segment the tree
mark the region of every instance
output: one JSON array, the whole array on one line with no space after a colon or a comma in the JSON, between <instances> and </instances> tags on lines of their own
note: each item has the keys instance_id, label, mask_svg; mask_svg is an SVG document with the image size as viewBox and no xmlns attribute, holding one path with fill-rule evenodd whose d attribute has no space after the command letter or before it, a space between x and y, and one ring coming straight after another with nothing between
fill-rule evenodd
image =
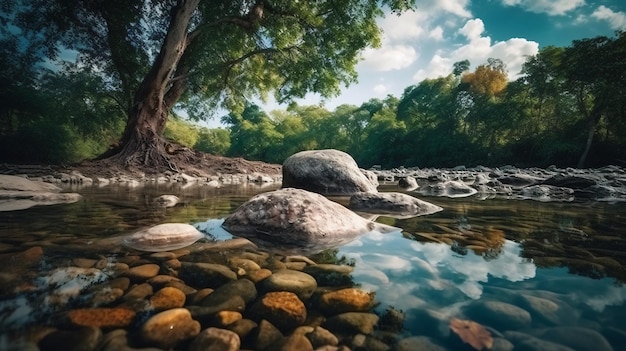
<instances>
[{"instance_id":1,"label":"tree","mask_svg":"<svg viewBox=\"0 0 626 351\"><path fill-rule=\"evenodd\" d=\"M589 39L575 40L570 47L566 48L563 57L562 68L566 78L568 89L576 98L578 110L583 117L587 124L587 135L584 148L577 165L580 169L584 165L593 143L597 128L603 118L607 120L608 116L616 113L624 115L626 80L623 73L626 68L626 32L621 32L616 39L602 36Z\"/></svg>"},{"instance_id":2,"label":"tree","mask_svg":"<svg viewBox=\"0 0 626 351\"><path fill-rule=\"evenodd\" d=\"M31 0L20 5L23 10L16 23L45 39L43 45L54 56L62 48L77 50L80 64L93 66L107 76L119 103L127 112L128 118L120 145L102 156L124 164L176 168L169 160L163 133L170 112L177 106L191 107L190 114L195 117L205 114L204 107L211 109L219 105L241 110L241 101L253 96L264 97L272 90L279 101L302 96L311 91L328 97L337 93L341 84L349 84L356 80L355 66L362 48L380 45L380 32L375 19L383 14L380 4L386 5L393 11L401 11L413 6L413 0L357 0L312 2L256 0L218 0L212 1L190 0L118 0L96 1L66 0Z\"/></svg>"}]
</instances>

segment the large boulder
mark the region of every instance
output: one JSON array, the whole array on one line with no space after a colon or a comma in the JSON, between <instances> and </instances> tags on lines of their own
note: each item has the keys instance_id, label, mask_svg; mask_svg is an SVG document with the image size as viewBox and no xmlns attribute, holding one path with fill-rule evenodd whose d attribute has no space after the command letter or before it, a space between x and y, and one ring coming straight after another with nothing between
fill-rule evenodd
<instances>
[{"instance_id":1,"label":"large boulder","mask_svg":"<svg viewBox=\"0 0 626 351\"><path fill-rule=\"evenodd\" d=\"M283 173L283 188L299 188L326 195L338 195L353 194L361 192L377 192L378 181L373 173L366 174L358 166L355 160L347 153L332 149L318 150L302 151L291 156L284 161L282 169Z\"/></svg>"},{"instance_id":2,"label":"large boulder","mask_svg":"<svg viewBox=\"0 0 626 351\"><path fill-rule=\"evenodd\" d=\"M8 175L0 175L0 211L10 211L26 209L38 205L47 205L77 202L82 197L76 193L62 193L60 188L52 184L39 181L32 181L23 177Z\"/></svg>"},{"instance_id":3,"label":"large boulder","mask_svg":"<svg viewBox=\"0 0 626 351\"><path fill-rule=\"evenodd\" d=\"M372 231L388 232L399 229L370 221L365 219L343 206L326 198L319 194L300 189L288 188L278 190L257 195L242 205L232 214L225 219L223 227L233 235L247 238L259 246L268 249L287 253L296 252L300 253L305 252L314 253L349 242L360 235Z\"/></svg>"}]
</instances>

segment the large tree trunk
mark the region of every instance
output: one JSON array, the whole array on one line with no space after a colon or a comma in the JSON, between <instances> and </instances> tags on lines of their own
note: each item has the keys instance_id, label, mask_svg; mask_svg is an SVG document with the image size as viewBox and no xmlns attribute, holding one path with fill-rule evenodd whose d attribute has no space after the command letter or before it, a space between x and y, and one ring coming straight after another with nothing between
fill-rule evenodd
<instances>
[{"instance_id":1,"label":"large tree trunk","mask_svg":"<svg viewBox=\"0 0 626 351\"><path fill-rule=\"evenodd\" d=\"M135 95L133 105L119 146L103 155L102 158L109 158L126 166L144 166L154 167L156 172L164 168L178 171L176 165L172 163L166 149L167 141L162 137L170 111L184 91L184 79L174 79L180 60L188 46L188 29L190 20L198 5L200 0L179 0L172 12L169 28L160 51L148 73L141 83Z\"/></svg>"},{"instance_id":2,"label":"large tree trunk","mask_svg":"<svg viewBox=\"0 0 626 351\"><path fill-rule=\"evenodd\" d=\"M582 168L585 163L592 145L595 133L596 127L601 117L600 109L596 105L590 114L588 118L589 124L589 128L586 142L584 150L577 164L577 168Z\"/></svg>"}]
</instances>

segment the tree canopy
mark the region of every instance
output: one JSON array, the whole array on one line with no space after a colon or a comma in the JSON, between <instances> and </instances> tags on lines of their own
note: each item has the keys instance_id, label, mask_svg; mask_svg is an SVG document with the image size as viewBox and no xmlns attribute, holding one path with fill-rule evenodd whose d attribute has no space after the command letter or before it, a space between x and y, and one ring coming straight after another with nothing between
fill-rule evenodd
<instances>
[{"instance_id":1,"label":"tree canopy","mask_svg":"<svg viewBox=\"0 0 626 351\"><path fill-rule=\"evenodd\" d=\"M177 170L168 158L171 139L188 149L279 163L295 152L309 149L334 148L350 152L362 166L452 166L461 164L578 165L626 164L621 150L626 146L626 35L580 39L565 47L545 47L535 56L527 57L519 78L509 82L505 63L492 57L474 67L467 59L454 63L451 75L422 81L406 88L402 96L368 100L359 105L339 105L332 112L323 106L303 106L293 103L285 110L265 111L250 100L273 94L281 102L313 92L329 97L357 79L354 67L363 48L380 44L380 32L375 19L384 14L380 2L364 0L316 2L304 6L296 1L284 1L116 0L106 1L50 0L12 1L0 0L0 54L5 65L0 65L0 131L4 162L24 159L46 162L72 162L100 154L125 165L139 164ZM193 120L210 116L219 106L230 110L223 120L225 128L210 129L193 126L176 115L184 109ZM383 1L386 8L399 11L412 7L413 1ZM77 58L63 63L60 59L69 55ZM20 148L11 147L17 143L28 145Z\"/></svg>"}]
</instances>

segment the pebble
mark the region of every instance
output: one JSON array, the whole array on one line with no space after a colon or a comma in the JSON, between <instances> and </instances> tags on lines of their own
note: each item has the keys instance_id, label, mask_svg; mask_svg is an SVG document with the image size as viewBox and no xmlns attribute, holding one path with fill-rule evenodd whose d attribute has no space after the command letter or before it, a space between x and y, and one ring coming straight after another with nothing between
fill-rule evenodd
<instances>
[{"instance_id":1,"label":"pebble","mask_svg":"<svg viewBox=\"0 0 626 351\"><path fill-rule=\"evenodd\" d=\"M211 322L212 325L218 327L223 328L228 326L244 318L240 312L230 311L225 310L217 312Z\"/></svg>"},{"instance_id":2,"label":"pebble","mask_svg":"<svg viewBox=\"0 0 626 351\"><path fill-rule=\"evenodd\" d=\"M569 347L578 351L613 351L612 347L602 334L594 330L582 327L566 326L558 326L539 330L533 334L538 337L545 340L561 344L565 346Z\"/></svg>"},{"instance_id":3,"label":"pebble","mask_svg":"<svg viewBox=\"0 0 626 351\"><path fill-rule=\"evenodd\" d=\"M186 295L179 289L172 287L164 287L156 292L150 299L150 303L155 311L161 311L170 309L184 307L186 299Z\"/></svg>"},{"instance_id":4,"label":"pebble","mask_svg":"<svg viewBox=\"0 0 626 351\"><path fill-rule=\"evenodd\" d=\"M339 340L336 336L326 329L319 326L314 328L314 330L306 335L309 339L314 348L318 348L326 345L330 345L335 346L339 344Z\"/></svg>"},{"instance_id":5,"label":"pebble","mask_svg":"<svg viewBox=\"0 0 626 351\"><path fill-rule=\"evenodd\" d=\"M183 262L178 276L188 284L196 288L216 288L230 281L233 281L237 279L236 273L226 266L218 264L206 263L201 263Z\"/></svg>"},{"instance_id":6,"label":"pebble","mask_svg":"<svg viewBox=\"0 0 626 351\"><path fill-rule=\"evenodd\" d=\"M172 348L181 341L196 337L200 332L200 323L192 319L190 312L184 308L176 308L161 312L156 314L148 319L140 328L140 338L148 344L165 349Z\"/></svg>"},{"instance_id":7,"label":"pebble","mask_svg":"<svg viewBox=\"0 0 626 351\"><path fill-rule=\"evenodd\" d=\"M344 333L355 334L353 333L371 334L379 319L377 315L372 313L356 312L346 312L328 318L322 326L336 333Z\"/></svg>"},{"instance_id":8,"label":"pebble","mask_svg":"<svg viewBox=\"0 0 626 351\"><path fill-rule=\"evenodd\" d=\"M257 298L257 290L254 284L250 280L244 279L234 280L219 287L203 299L201 304L204 306L210 306L222 304L236 296L240 296L246 304Z\"/></svg>"},{"instance_id":9,"label":"pebble","mask_svg":"<svg viewBox=\"0 0 626 351\"><path fill-rule=\"evenodd\" d=\"M414 351L418 350L423 351L447 351L447 349L439 344L433 339L429 337L423 336L414 336L399 340L394 346L393 349L395 351Z\"/></svg>"},{"instance_id":10,"label":"pebble","mask_svg":"<svg viewBox=\"0 0 626 351\"><path fill-rule=\"evenodd\" d=\"M201 332L192 342L188 350L191 351L239 351L241 343L239 336L235 333L229 330L211 327L209 327Z\"/></svg>"},{"instance_id":11,"label":"pebble","mask_svg":"<svg viewBox=\"0 0 626 351\"><path fill-rule=\"evenodd\" d=\"M245 339L256 327L257 329L258 324L252 320L243 318L236 321L228 325L226 328L238 334L241 339Z\"/></svg>"},{"instance_id":12,"label":"pebble","mask_svg":"<svg viewBox=\"0 0 626 351\"><path fill-rule=\"evenodd\" d=\"M268 269L262 268L262 269L251 271L247 271L247 273L243 277L251 281L256 284L263 280L272 275L272 271Z\"/></svg>"},{"instance_id":13,"label":"pebble","mask_svg":"<svg viewBox=\"0 0 626 351\"><path fill-rule=\"evenodd\" d=\"M278 292L269 292L256 301L251 308L250 313L253 320L259 320L266 319L283 332L288 332L303 324L307 315L307 311L304 303L300 300L296 294L286 291L280 291Z\"/></svg>"},{"instance_id":14,"label":"pebble","mask_svg":"<svg viewBox=\"0 0 626 351\"><path fill-rule=\"evenodd\" d=\"M154 277L158 274L160 270L160 266L156 264L144 264L137 266L133 267L123 273L127 277L135 281L144 281Z\"/></svg>"},{"instance_id":15,"label":"pebble","mask_svg":"<svg viewBox=\"0 0 626 351\"><path fill-rule=\"evenodd\" d=\"M270 346L274 344L283 338L282 333L271 323L264 319L259 322L258 327L255 334L252 338L253 339L252 343L255 349L260 350L265 350Z\"/></svg>"},{"instance_id":16,"label":"pebble","mask_svg":"<svg viewBox=\"0 0 626 351\"><path fill-rule=\"evenodd\" d=\"M313 351L313 347L311 343L308 338L300 333L294 333L289 336L283 339L276 345L271 349L278 351L291 351L295 350L302 351Z\"/></svg>"},{"instance_id":17,"label":"pebble","mask_svg":"<svg viewBox=\"0 0 626 351\"><path fill-rule=\"evenodd\" d=\"M96 348L100 342L103 335L101 329L96 327L82 327L71 331L59 330L47 334L39 343L39 347L41 351L53 351L60 350L75 351L92 350Z\"/></svg>"},{"instance_id":18,"label":"pebble","mask_svg":"<svg viewBox=\"0 0 626 351\"><path fill-rule=\"evenodd\" d=\"M317 287L317 282L311 275L299 271L284 269L275 272L260 283L261 288L264 292L281 291L287 291L292 292L298 296L301 300L305 301L309 299Z\"/></svg>"},{"instance_id":19,"label":"pebble","mask_svg":"<svg viewBox=\"0 0 626 351\"><path fill-rule=\"evenodd\" d=\"M471 319L479 323L502 330L515 330L525 328L531 326L531 316L529 312L519 307L508 303L497 301L489 301L479 300L473 302L464 309L465 314Z\"/></svg>"},{"instance_id":20,"label":"pebble","mask_svg":"<svg viewBox=\"0 0 626 351\"><path fill-rule=\"evenodd\" d=\"M370 310L374 304L374 294L365 292L361 290L353 288L346 288L348 289L343 289L326 293L320 296L318 303L319 309L329 315L347 312L365 312Z\"/></svg>"},{"instance_id":21,"label":"pebble","mask_svg":"<svg viewBox=\"0 0 626 351\"><path fill-rule=\"evenodd\" d=\"M195 306L191 305L187 307L195 318L203 321L212 319L216 313L226 310L227 311L243 312L246 308L246 304L242 297L238 295L233 295L228 300L224 301L220 304L207 306Z\"/></svg>"},{"instance_id":22,"label":"pebble","mask_svg":"<svg viewBox=\"0 0 626 351\"><path fill-rule=\"evenodd\" d=\"M195 291L194 293L188 294L188 303L192 305L200 305L203 299L209 295L209 294L213 293L214 289L209 288L206 288Z\"/></svg>"},{"instance_id":23,"label":"pebble","mask_svg":"<svg viewBox=\"0 0 626 351\"><path fill-rule=\"evenodd\" d=\"M147 284L148 283L155 288L158 289L162 288L173 282L185 283L182 280L176 277L168 275L158 275L156 276L151 278L147 280Z\"/></svg>"},{"instance_id":24,"label":"pebble","mask_svg":"<svg viewBox=\"0 0 626 351\"><path fill-rule=\"evenodd\" d=\"M261 268L258 263L250 259L242 258L238 257L234 257L229 260L229 265L233 268L241 268L245 270L247 272L261 269Z\"/></svg>"},{"instance_id":25,"label":"pebble","mask_svg":"<svg viewBox=\"0 0 626 351\"><path fill-rule=\"evenodd\" d=\"M120 328L129 326L135 317L136 313L130 309L122 308L85 308L83 309L78 309L68 312L68 316L70 323L76 326L107 328Z\"/></svg>"},{"instance_id":26,"label":"pebble","mask_svg":"<svg viewBox=\"0 0 626 351\"><path fill-rule=\"evenodd\" d=\"M525 333L510 331L504 333L505 337L512 342L515 346L514 351L537 351L539 350L544 351L574 351L574 349L568 347L563 345L538 338Z\"/></svg>"},{"instance_id":27,"label":"pebble","mask_svg":"<svg viewBox=\"0 0 626 351\"><path fill-rule=\"evenodd\" d=\"M143 299L148 296L153 294L153 287L147 283L136 285L130 288L123 297L124 301L139 300Z\"/></svg>"}]
</instances>

